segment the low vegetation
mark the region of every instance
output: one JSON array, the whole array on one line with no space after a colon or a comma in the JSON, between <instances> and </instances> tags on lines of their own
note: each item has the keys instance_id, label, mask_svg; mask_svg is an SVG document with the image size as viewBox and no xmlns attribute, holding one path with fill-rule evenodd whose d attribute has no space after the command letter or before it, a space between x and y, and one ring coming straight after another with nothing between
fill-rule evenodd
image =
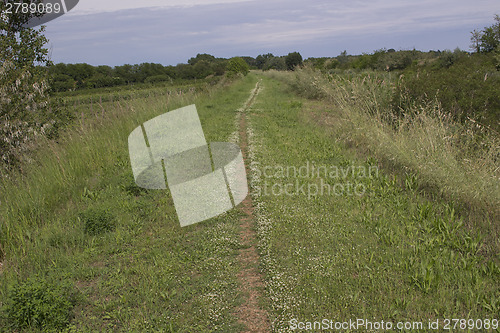
<instances>
[{"instance_id":1,"label":"low vegetation","mask_svg":"<svg viewBox=\"0 0 500 333\"><path fill-rule=\"evenodd\" d=\"M498 187L498 157L500 153L500 143L497 133L488 129L474 121L459 122L436 100L419 103L414 102L405 108L398 108L395 113L392 103L398 82L391 74L366 73L355 75L322 74L309 69L304 69L294 74L273 72L269 74L291 85L294 91L306 97L329 101L333 105L331 111L326 114L336 131L336 136L351 146L362 147L366 154L374 154L390 167L400 170L405 174L414 174L419 180L420 189L433 196L444 197L462 207L463 211L478 213L475 219L483 226L483 231L495 237L498 232L498 225L491 223L499 218L500 194Z\"/></svg>"},{"instance_id":2,"label":"low vegetation","mask_svg":"<svg viewBox=\"0 0 500 333\"><path fill-rule=\"evenodd\" d=\"M394 129L383 120L381 105L389 106L391 94L390 76L356 76L349 79L329 76L306 69L295 73L268 72L263 80L264 88L250 114L250 130L252 164L251 185L254 202L257 208L260 248L266 280L266 299L274 331L289 331L295 321L316 321L326 317L345 322L353 318L364 318L371 321L412 322L440 320L442 328L444 318L495 318L498 310L499 277L498 236L488 237L497 231L497 220L491 216L479 221L469 218L454 200L428 195L426 168L433 168L441 177L458 170L444 170L453 164L441 143L437 140L443 134L445 123L438 123L435 114L420 113L413 123ZM345 173L345 177L327 172L282 172L275 174L267 170L299 170L310 165L347 170L366 170L377 165L381 172L369 176L364 172ZM487 186L489 195L498 200L497 183L491 176L474 185ZM480 213L492 214L498 206L481 207ZM348 191L349 184L364 191L358 194ZM420 170L411 164L416 157L422 165ZM307 100L296 96L297 92L315 98ZM441 183L434 181L441 191L449 190ZM382 78L386 80L388 87L379 89ZM429 142L434 142L435 150L430 149ZM393 163L388 168L386 160ZM431 331L425 327L419 331Z\"/></svg>"},{"instance_id":3,"label":"low vegetation","mask_svg":"<svg viewBox=\"0 0 500 333\"><path fill-rule=\"evenodd\" d=\"M266 283L260 304L267 312L274 332L289 332L297 322L325 319L423 323L408 330L428 331L429 321L459 318L466 320L497 320L500 309L500 208L499 67L500 21L472 34L473 53L460 51L381 50L353 57L345 51L336 57L303 60L297 51L284 56L265 55L222 59L203 53L176 67L151 64L94 67L86 64L50 64L42 30L20 29L27 17L19 15L9 24L0 19L0 304L0 332L62 331L69 332L95 331L240 332L245 330L236 313L246 296L241 293L239 250L245 250L240 237L242 210L235 209L207 221L181 229L170 192L141 189L133 181L126 138L138 125L170 110L195 103L208 142L238 142L239 131L246 126L248 142L246 154L260 258L257 264Z\"/></svg>"},{"instance_id":4,"label":"low vegetation","mask_svg":"<svg viewBox=\"0 0 500 333\"><path fill-rule=\"evenodd\" d=\"M45 330L88 331L148 331L155 330L188 332L218 330L226 332L239 331L232 311L242 300L237 291L237 251L240 247L237 221L240 213L232 211L208 222L180 229L169 191L152 191L139 188L134 183L127 150L127 138L130 132L141 123L169 110L196 103L208 141L226 141L236 129L234 122L235 111L244 103L257 78L249 76L235 81L226 81L201 92L194 90L156 96L103 103L104 113L100 108L91 113L91 104L79 105L84 115L55 141L44 139L23 165L23 174L13 173L1 179L0 232L1 255L0 284L0 331L9 332L14 327L21 331ZM61 284L69 288L68 292L56 288L49 294L50 286ZM59 304L57 315L47 318L45 314ZM21 311L32 311L34 317L23 317ZM39 294L28 293L34 288L41 289ZM72 294L79 295L73 303Z\"/></svg>"}]
</instances>

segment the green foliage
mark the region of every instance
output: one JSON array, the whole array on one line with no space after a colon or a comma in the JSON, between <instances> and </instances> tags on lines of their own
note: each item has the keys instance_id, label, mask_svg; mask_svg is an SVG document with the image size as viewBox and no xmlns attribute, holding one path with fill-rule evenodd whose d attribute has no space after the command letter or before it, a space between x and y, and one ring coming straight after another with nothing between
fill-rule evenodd
<instances>
[{"instance_id":1,"label":"green foliage","mask_svg":"<svg viewBox=\"0 0 500 333\"><path fill-rule=\"evenodd\" d=\"M390 315L393 321L410 321L427 316L433 320L460 313L469 318L496 316L499 308L497 298L499 290L497 263L498 243L497 233L487 241L481 236L492 232L494 222L480 219L475 224L463 219L439 194L435 196L422 195L423 187L437 182L427 176L452 178L457 176L456 162L447 163L442 145L458 128L443 131L444 124L434 123L422 104L420 117L408 119L396 130L384 125L378 115L387 111L385 98L393 92L392 79L400 76L391 73L355 72L327 75L304 68L293 73L281 72L265 73L262 83L264 88L257 99L255 109L248 117L253 140L248 148L254 164L269 167L303 166L309 163L319 165L355 166L380 165L380 174L372 179L348 179L364 184L367 190L363 196L340 196L322 192L310 198L308 194L280 195L258 190L267 185L292 184L297 181L297 176L285 172L281 179L266 177L256 168L250 171L251 184L266 286L265 293L274 330L290 330L290 318L313 316L321 318L338 317L378 318ZM481 198L498 196L492 174L478 181L473 172L465 172L457 180L439 188L438 192L454 189L459 193L466 193L472 201L475 194L463 190L473 182L478 192L489 191ZM325 94L325 99L308 102L294 95L288 84L295 80L295 87L314 86ZM319 185L317 177L303 178L299 180ZM324 183L337 184L343 181L324 178ZM477 167L484 162L474 159L469 162ZM398 161L398 166L387 166L388 161ZM412 170L402 180L398 176L408 170ZM303 103L301 108L292 107L296 102Z\"/></svg>"},{"instance_id":2,"label":"green foliage","mask_svg":"<svg viewBox=\"0 0 500 333\"><path fill-rule=\"evenodd\" d=\"M486 28L485 28L481 37L481 48L482 52L490 52L494 51L499 44L500 42L500 37L494 27L488 27Z\"/></svg>"},{"instance_id":3,"label":"green foliage","mask_svg":"<svg viewBox=\"0 0 500 333\"><path fill-rule=\"evenodd\" d=\"M30 329L41 329L45 331L59 331L67 327L72 317L72 311L77 299L75 289L72 283L68 281L48 281L44 278L38 276L33 278L28 278L27 280L12 287L2 310L7 326L11 329L17 330Z\"/></svg>"},{"instance_id":4,"label":"green foliage","mask_svg":"<svg viewBox=\"0 0 500 333\"><path fill-rule=\"evenodd\" d=\"M270 69L282 71L287 70L286 62L284 57L274 57L267 60L263 68L263 70L272 70Z\"/></svg>"},{"instance_id":5,"label":"green foliage","mask_svg":"<svg viewBox=\"0 0 500 333\"><path fill-rule=\"evenodd\" d=\"M494 18L495 22L492 26L486 27L480 31L476 29L471 32L471 49L477 53L481 52L488 53L494 51L500 44L500 16L495 14Z\"/></svg>"},{"instance_id":6,"label":"green foliage","mask_svg":"<svg viewBox=\"0 0 500 333\"><path fill-rule=\"evenodd\" d=\"M34 29L23 28L22 25L32 18L38 15L17 13L10 15L1 16L0 21L0 137L4 140L0 140L0 169L11 169L18 166L23 154L27 151L29 146L38 135L56 136L60 127L65 125L69 117L68 113L60 107L57 102L49 98L49 82L47 74L47 66L51 64L48 55L48 50L45 46L49 40L43 35L44 28ZM6 3L0 1L0 12L4 11ZM67 78L61 78L66 80L64 84L69 85ZM22 1L29 4L31 1Z\"/></svg>"},{"instance_id":7,"label":"green foliage","mask_svg":"<svg viewBox=\"0 0 500 333\"><path fill-rule=\"evenodd\" d=\"M500 71L500 44L499 47L498 45L494 54L495 64L495 69L496 67L497 71Z\"/></svg>"},{"instance_id":8,"label":"green foliage","mask_svg":"<svg viewBox=\"0 0 500 333\"><path fill-rule=\"evenodd\" d=\"M242 75L247 75L249 71L249 65L240 57L234 57L229 60L227 67L228 75L235 75L239 73L244 74Z\"/></svg>"},{"instance_id":9,"label":"green foliage","mask_svg":"<svg viewBox=\"0 0 500 333\"><path fill-rule=\"evenodd\" d=\"M56 74L52 76L51 81L51 88L55 91L68 91L72 90L76 88L77 81L76 81L70 76L69 75L60 73L61 74Z\"/></svg>"},{"instance_id":10,"label":"green foliage","mask_svg":"<svg viewBox=\"0 0 500 333\"><path fill-rule=\"evenodd\" d=\"M188 62L189 65L193 65L193 66L200 61L203 61L207 63L211 63L216 61L216 59L213 55L207 54L197 54L197 56L189 59Z\"/></svg>"},{"instance_id":11,"label":"green foliage","mask_svg":"<svg viewBox=\"0 0 500 333\"><path fill-rule=\"evenodd\" d=\"M48 104L46 72L43 67L49 64L48 51L44 46L48 41L43 34L43 27L38 30L21 28L21 25L29 20L30 15L12 14L0 20L0 118L3 122L7 118L28 121L33 121L33 113L44 110ZM0 12L4 12L5 2L0 2Z\"/></svg>"},{"instance_id":12,"label":"green foliage","mask_svg":"<svg viewBox=\"0 0 500 333\"><path fill-rule=\"evenodd\" d=\"M250 69L256 69L257 67L257 60L255 58L248 56L244 56L242 57L241 57L248 65Z\"/></svg>"},{"instance_id":13,"label":"green foliage","mask_svg":"<svg viewBox=\"0 0 500 333\"><path fill-rule=\"evenodd\" d=\"M438 57L439 53L432 51L426 53L415 50L406 50L396 51L392 49L386 51L385 49L375 50L372 54L365 53L361 55L348 55L346 51L344 51L338 56L334 58L322 58L311 60L307 59L309 63L313 62L313 67L324 71L328 71L333 69L350 70L348 69L363 70L370 69L388 71L403 70L413 65L419 61L426 61Z\"/></svg>"},{"instance_id":14,"label":"green foliage","mask_svg":"<svg viewBox=\"0 0 500 333\"><path fill-rule=\"evenodd\" d=\"M483 54L483 53L466 56L457 51L454 52L445 52L430 66L424 66L415 71L406 71L403 78L398 83L396 92L393 98L394 111L407 109L414 103L420 103L435 99L441 104L442 108L456 120L463 122L470 118L489 126L497 131L500 130L498 123L500 116L500 76L495 67L495 58L493 53Z\"/></svg>"},{"instance_id":15,"label":"green foliage","mask_svg":"<svg viewBox=\"0 0 500 333\"><path fill-rule=\"evenodd\" d=\"M85 211L80 213L79 216L84 225L84 233L91 235L97 235L114 230L116 226L115 221L115 216L107 210L99 208L90 208Z\"/></svg>"},{"instance_id":16,"label":"green foliage","mask_svg":"<svg viewBox=\"0 0 500 333\"><path fill-rule=\"evenodd\" d=\"M414 60L418 59L421 52L414 50L406 51L388 52L384 54L378 59L377 64L377 68L388 71L399 70L404 69L408 67L412 64Z\"/></svg>"},{"instance_id":17,"label":"green foliage","mask_svg":"<svg viewBox=\"0 0 500 333\"><path fill-rule=\"evenodd\" d=\"M172 82L172 80L169 76L164 74L165 75L159 75L151 76L145 79L144 83L150 83L167 82Z\"/></svg>"},{"instance_id":18,"label":"green foliage","mask_svg":"<svg viewBox=\"0 0 500 333\"><path fill-rule=\"evenodd\" d=\"M303 62L303 59L299 52L291 52L293 53L289 53L285 58L285 62L288 70L293 70L298 66L302 66Z\"/></svg>"},{"instance_id":19,"label":"green foliage","mask_svg":"<svg viewBox=\"0 0 500 333\"><path fill-rule=\"evenodd\" d=\"M187 64L179 64L175 66L164 66L160 64L150 63L144 63L133 65L127 64L113 68L108 66L101 66L95 67L88 64L66 64L60 63L50 67L49 72L51 79L51 89L57 92L61 92L87 88L91 89L127 85L134 85L144 83L170 82L197 79L204 79L209 76L221 76L225 73L227 60L217 58L207 54L199 54L194 58L189 59Z\"/></svg>"},{"instance_id":20,"label":"green foliage","mask_svg":"<svg viewBox=\"0 0 500 333\"><path fill-rule=\"evenodd\" d=\"M343 66L349 62L349 56L347 54L347 50L343 50L340 55L336 57L337 61L339 62L340 66Z\"/></svg>"},{"instance_id":21,"label":"green foliage","mask_svg":"<svg viewBox=\"0 0 500 333\"><path fill-rule=\"evenodd\" d=\"M463 51L462 51L458 48L456 48L453 52L446 50L441 53L435 63L434 68L448 68L461 58L467 55L467 53Z\"/></svg>"},{"instance_id":22,"label":"green foliage","mask_svg":"<svg viewBox=\"0 0 500 333\"><path fill-rule=\"evenodd\" d=\"M255 64L256 62L256 67L259 69L264 69L264 68L269 60L275 57L272 53L267 53L269 54L259 55L256 58Z\"/></svg>"}]
</instances>

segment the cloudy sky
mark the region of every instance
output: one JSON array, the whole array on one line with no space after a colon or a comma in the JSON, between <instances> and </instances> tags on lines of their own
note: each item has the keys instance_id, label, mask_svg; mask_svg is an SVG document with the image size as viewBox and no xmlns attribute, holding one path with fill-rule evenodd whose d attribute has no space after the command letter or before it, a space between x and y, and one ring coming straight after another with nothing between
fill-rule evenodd
<instances>
[{"instance_id":1,"label":"cloudy sky","mask_svg":"<svg viewBox=\"0 0 500 333\"><path fill-rule=\"evenodd\" d=\"M298 50L304 57L336 56L345 49L350 54L358 54L383 48L431 50L460 48L468 51L470 31L492 25L494 13L500 14L500 3L495 0L261 0L81 0L79 4L69 13L47 24L46 36L50 39L51 57L54 62L76 63L85 62L94 65L115 65L153 62L165 65L183 63L198 53L208 53L218 57L251 56L267 53L282 55Z\"/></svg>"}]
</instances>

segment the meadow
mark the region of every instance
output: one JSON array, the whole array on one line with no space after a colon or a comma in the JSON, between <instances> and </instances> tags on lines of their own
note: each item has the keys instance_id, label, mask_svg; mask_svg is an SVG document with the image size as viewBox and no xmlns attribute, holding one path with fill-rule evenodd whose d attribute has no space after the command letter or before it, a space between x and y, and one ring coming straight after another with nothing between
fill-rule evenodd
<instances>
[{"instance_id":1,"label":"meadow","mask_svg":"<svg viewBox=\"0 0 500 333\"><path fill-rule=\"evenodd\" d=\"M474 159L477 174L469 170L466 182L455 181L464 170L450 162L457 148L439 141L448 129L437 116L422 111L420 121L408 122L397 128L385 121L384 97L388 97L390 89L389 78L374 77L374 73L350 78L334 77L326 78L307 70L297 74L270 72L264 78L264 89L251 114L252 161L257 161L252 181L263 266L266 275L268 303L276 331L290 331L290 321L308 322L319 321L324 318L345 321L363 318L372 321L410 322L414 323L441 320L441 329L445 318L497 318L499 309L498 222L498 169L487 169L487 163ZM284 173L283 178L264 173L263 166L294 166L299 169L307 164L362 170L375 166L380 168L378 175L359 172L346 176L305 174ZM304 184L306 190L293 192L289 195L278 190L296 182ZM416 327L400 331L433 331L424 326L423 330ZM482 189L489 198L475 201ZM357 191L347 192L349 182ZM478 192L466 192L464 187L469 187ZM297 98L297 93L310 98ZM273 184L277 184L276 192L272 192ZM388 86L379 84L385 79ZM272 188L266 193L262 187ZM434 150L428 149L434 141Z\"/></svg>"},{"instance_id":2,"label":"meadow","mask_svg":"<svg viewBox=\"0 0 500 333\"><path fill-rule=\"evenodd\" d=\"M405 117L395 117L390 105L398 78L389 73L362 72L346 75L326 74L306 68L293 72L253 71L246 76L217 82L177 86L156 85L136 92L126 89L87 91L61 96L77 115L73 124L56 140L40 141L32 156L23 166L23 173L14 173L0 179L0 307L0 332L62 331L69 332L246 332L236 310L249 298L241 289L239 253L246 248L240 237L243 209L235 209L213 219L181 229L169 191L144 190L135 185L128 156L127 137L142 122L179 107L196 104L207 141L241 142L242 116L248 144L245 151L259 257L256 263L264 283L258 303L269 318L271 332L292 332L301 324L330 320L334 323L360 319L372 322L410 323L402 332L430 332L429 323L438 321L442 331L447 319L463 319L457 323L464 332L497 331L500 310L499 195L498 136L471 124L454 123L437 104L416 105ZM360 327L357 331L378 331L373 327ZM251 91L258 92L249 105Z\"/></svg>"}]
</instances>

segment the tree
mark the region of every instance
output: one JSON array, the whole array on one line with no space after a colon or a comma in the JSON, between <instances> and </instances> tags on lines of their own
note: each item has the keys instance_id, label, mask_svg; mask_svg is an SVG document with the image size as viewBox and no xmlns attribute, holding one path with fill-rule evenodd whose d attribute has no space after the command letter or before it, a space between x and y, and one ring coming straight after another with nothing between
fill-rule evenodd
<instances>
[{"instance_id":1,"label":"tree","mask_svg":"<svg viewBox=\"0 0 500 333\"><path fill-rule=\"evenodd\" d=\"M66 65L66 69L63 73L68 75L72 77L77 83L77 87L81 88L86 86L86 80L92 77L96 73L96 69L92 66L88 64L84 63L77 64L70 64Z\"/></svg>"},{"instance_id":2,"label":"tree","mask_svg":"<svg viewBox=\"0 0 500 333\"><path fill-rule=\"evenodd\" d=\"M123 79L127 84L133 83L135 79L134 77L133 66L129 64L125 64L125 65L115 67L115 74L119 77Z\"/></svg>"},{"instance_id":3,"label":"tree","mask_svg":"<svg viewBox=\"0 0 500 333\"><path fill-rule=\"evenodd\" d=\"M303 59L299 52L292 52L294 53L289 53L285 58L285 62L288 70L294 70L297 66L301 66L303 62Z\"/></svg>"},{"instance_id":4,"label":"tree","mask_svg":"<svg viewBox=\"0 0 500 333\"><path fill-rule=\"evenodd\" d=\"M268 70L272 69L277 70L283 70L283 71L287 69L287 66L285 61L285 57L272 57L274 58L270 58L266 63L263 69L264 70Z\"/></svg>"},{"instance_id":5,"label":"tree","mask_svg":"<svg viewBox=\"0 0 500 333\"><path fill-rule=\"evenodd\" d=\"M500 44L500 16L495 14L494 19L496 23L489 27L485 27L482 31L474 30L471 33L471 48L476 52L483 52L488 53L496 50L496 49Z\"/></svg>"},{"instance_id":6,"label":"tree","mask_svg":"<svg viewBox=\"0 0 500 333\"><path fill-rule=\"evenodd\" d=\"M52 76L51 89L54 91L58 92L65 91L69 91L76 88L76 82L71 76L64 74L55 74L53 75Z\"/></svg>"},{"instance_id":7,"label":"tree","mask_svg":"<svg viewBox=\"0 0 500 333\"><path fill-rule=\"evenodd\" d=\"M249 67L247 63L240 57L234 57L229 60L227 67L228 75L231 76L240 73L244 75L247 75L249 71Z\"/></svg>"},{"instance_id":8,"label":"tree","mask_svg":"<svg viewBox=\"0 0 500 333\"><path fill-rule=\"evenodd\" d=\"M196 65L196 63L200 61L204 61L208 63L211 63L215 61L217 59L212 55L208 54L204 53L206 54L197 54L197 56L189 59L188 62L189 65Z\"/></svg>"},{"instance_id":9,"label":"tree","mask_svg":"<svg viewBox=\"0 0 500 333\"><path fill-rule=\"evenodd\" d=\"M500 43L499 36L498 36L494 26L490 27L488 27L484 29L481 37L481 48L482 52L490 52L495 50L496 48Z\"/></svg>"},{"instance_id":10,"label":"tree","mask_svg":"<svg viewBox=\"0 0 500 333\"><path fill-rule=\"evenodd\" d=\"M227 65L225 61L219 61L215 63L214 63L212 67L213 71L214 71L214 75L219 76L223 76L226 71L226 65Z\"/></svg>"},{"instance_id":11,"label":"tree","mask_svg":"<svg viewBox=\"0 0 500 333\"><path fill-rule=\"evenodd\" d=\"M264 69L266 65L267 62L271 59L275 57L272 53L270 53L266 54L257 56L256 60L255 62L258 69Z\"/></svg>"},{"instance_id":12,"label":"tree","mask_svg":"<svg viewBox=\"0 0 500 333\"><path fill-rule=\"evenodd\" d=\"M6 3L2 1L0 5L0 117L6 117L25 120L31 119L35 111L47 104L47 75L46 66L51 65L48 56L48 49L44 47L48 41L43 34L44 28L36 29L26 29L22 27L35 15L19 13L5 14Z\"/></svg>"},{"instance_id":13,"label":"tree","mask_svg":"<svg viewBox=\"0 0 500 333\"><path fill-rule=\"evenodd\" d=\"M262 55L258 55L256 58L256 65L258 69L262 69L264 67L266 60Z\"/></svg>"},{"instance_id":14,"label":"tree","mask_svg":"<svg viewBox=\"0 0 500 333\"><path fill-rule=\"evenodd\" d=\"M471 40L470 48L477 53L479 53L481 50L481 36L482 34L480 30L474 29L471 33L470 42Z\"/></svg>"},{"instance_id":15,"label":"tree","mask_svg":"<svg viewBox=\"0 0 500 333\"><path fill-rule=\"evenodd\" d=\"M178 64L176 67L176 68L178 75L179 78L188 80L197 78L196 77L196 75L195 71L194 66L193 66L186 64Z\"/></svg>"},{"instance_id":16,"label":"tree","mask_svg":"<svg viewBox=\"0 0 500 333\"><path fill-rule=\"evenodd\" d=\"M199 60L193 67L194 72L197 79L201 79L205 78L211 74L212 73L212 69L210 63L204 60Z\"/></svg>"},{"instance_id":17,"label":"tree","mask_svg":"<svg viewBox=\"0 0 500 333\"><path fill-rule=\"evenodd\" d=\"M498 71L500 71L500 44L495 51L494 58L495 56L495 66Z\"/></svg>"},{"instance_id":18,"label":"tree","mask_svg":"<svg viewBox=\"0 0 500 333\"><path fill-rule=\"evenodd\" d=\"M0 1L0 159L2 168L9 168L17 164L22 154L27 148L27 144L39 133L53 136L57 134L57 129L68 120L69 115L50 101L49 92L48 67L51 63L48 56L48 50L45 46L48 42L47 38L43 35L44 27L36 29L23 27L33 18L42 15L29 12L25 13L20 12L9 14L5 12L7 3L12 1ZM41 0L16 0L15 3L41 3Z\"/></svg>"}]
</instances>

